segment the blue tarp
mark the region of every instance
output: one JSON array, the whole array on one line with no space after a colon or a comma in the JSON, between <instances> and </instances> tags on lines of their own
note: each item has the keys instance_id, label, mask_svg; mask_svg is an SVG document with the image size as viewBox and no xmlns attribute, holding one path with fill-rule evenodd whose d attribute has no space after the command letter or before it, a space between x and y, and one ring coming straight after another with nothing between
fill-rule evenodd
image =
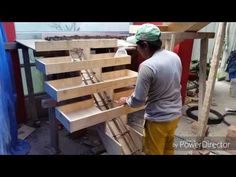
<instances>
[{"instance_id":1,"label":"blue tarp","mask_svg":"<svg viewBox=\"0 0 236 177\"><path fill-rule=\"evenodd\" d=\"M7 40L5 32L3 26L2 22L0 22L0 154L6 154L23 155L28 153L30 149L30 146L28 142L21 140L20 141L17 137L17 126L15 110L16 110L16 95L12 68L11 57L9 53L5 51L4 45Z\"/></svg>"},{"instance_id":2,"label":"blue tarp","mask_svg":"<svg viewBox=\"0 0 236 177\"><path fill-rule=\"evenodd\" d=\"M232 78L236 78L236 51L231 51L230 55L227 61L226 73L227 71L229 74L229 79L231 80Z\"/></svg>"}]
</instances>

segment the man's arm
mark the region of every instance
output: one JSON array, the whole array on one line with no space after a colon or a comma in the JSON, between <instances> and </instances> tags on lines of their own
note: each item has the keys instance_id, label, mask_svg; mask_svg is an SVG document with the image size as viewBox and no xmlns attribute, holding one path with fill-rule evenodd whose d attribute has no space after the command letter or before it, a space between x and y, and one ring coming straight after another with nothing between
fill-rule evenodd
<instances>
[{"instance_id":1,"label":"man's arm","mask_svg":"<svg viewBox=\"0 0 236 177\"><path fill-rule=\"evenodd\" d=\"M153 72L148 66L144 65L140 65L139 71L138 73L138 77L136 83L135 89L133 93L126 101L127 105L131 107L139 107L143 105L145 103L149 90L152 80Z\"/></svg>"}]
</instances>

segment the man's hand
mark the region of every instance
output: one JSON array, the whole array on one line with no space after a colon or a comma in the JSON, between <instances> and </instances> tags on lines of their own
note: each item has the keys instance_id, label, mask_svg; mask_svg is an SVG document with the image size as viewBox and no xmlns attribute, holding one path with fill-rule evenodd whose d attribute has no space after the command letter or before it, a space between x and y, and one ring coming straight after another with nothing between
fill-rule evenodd
<instances>
[{"instance_id":1,"label":"man's hand","mask_svg":"<svg viewBox=\"0 0 236 177\"><path fill-rule=\"evenodd\" d=\"M126 99L127 101L128 97L122 97L118 100L115 100L115 104L116 102L119 106L122 105L126 104Z\"/></svg>"}]
</instances>

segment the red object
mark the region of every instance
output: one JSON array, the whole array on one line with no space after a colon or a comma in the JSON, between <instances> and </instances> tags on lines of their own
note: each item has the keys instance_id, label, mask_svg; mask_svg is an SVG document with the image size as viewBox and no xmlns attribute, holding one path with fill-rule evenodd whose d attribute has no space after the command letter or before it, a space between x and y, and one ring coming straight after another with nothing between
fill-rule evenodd
<instances>
[{"instance_id":1,"label":"red object","mask_svg":"<svg viewBox=\"0 0 236 177\"><path fill-rule=\"evenodd\" d=\"M179 44L174 48L174 52L180 57L182 64L182 74L181 83L182 89L181 88L182 101L184 105L186 95L187 93L187 85L189 74L190 65L191 61L192 52L193 44L193 40L191 39L187 39L189 40L185 40Z\"/></svg>"},{"instance_id":2,"label":"red object","mask_svg":"<svg viewBox=\"0 0 236 177\"><path fill-rule=\"evenodd\" d=\"M13 73L15 84L17 98L16 101L16 113L17 121L18 123L22 123L26 122L26 116L25 105L23 89L21 74L20 65L18 54L17 50L11 50L10 52L12 60L13 70L14 73ZM16 36L14 22L5 22L3 23L7 38L8 42L14 42L16 38Z\"/></svg>"}]
</instances>

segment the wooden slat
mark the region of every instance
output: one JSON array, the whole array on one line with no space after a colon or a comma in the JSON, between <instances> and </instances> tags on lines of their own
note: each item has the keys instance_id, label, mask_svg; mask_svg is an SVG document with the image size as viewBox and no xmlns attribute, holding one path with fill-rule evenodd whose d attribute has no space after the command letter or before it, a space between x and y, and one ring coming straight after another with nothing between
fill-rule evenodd
<instances>
[{"instance_id":1,"label":"wooden slat","mask_svg":"<svg viewBox=\"0 0 236 177\"><path fill-rule=\"evenodd\" d=\"M226 23L224 22L225 23L220 23L219 25L214 48L213 55L211 62L211 66L207 84L206 87L205 97L204 98L202 110L200 113L199 121L198 121L200 126L199 127L199 134L198 142L202 142L205 136L207 128L207 125L210 108L211 102L212 97L215 83L217 70L218 68L220 57L222 53L222 48L225 31L226 27Z\"/></svg>"},{"instance_id":2,"label":"wooden slat","mask_svg":"<svg viewBox=\"0 0 236 177\"><path fill-rule=\"evenodd\" d=\"M117 100L121 97L125 97L129 96L134 92L134 88L133 87L129 87L131 88L128 88L125 90L114 92L113 96L113 100Z\"/></svg>"},{"instance_id":3,"label":"wooden slat","mask_svg":"<svg viewBox=\"0 0 236 177\"><path fill-rule=\"evenodd\" d=\"M79 85L78 86L75 82L77 79L77 77L72 78L62 79L65 81L64 84L61 84L61 80L49 81L45 82L45 91L54 99L58 101L61 101L73 98L92 94L98 92L129 86L135 84L137 77L137 73L133 71L130 71L126 76L122 77L118 77L114 76L113 79L105 80L104 81L88 85L86 85L83 83ZM69 83L69 86L65 85L65 83Z\"/></svg>"},{"instance_id":4,"label":"wooden slat","mask_svg":"<svg viewBox=\"0 0 236 177\"><path fill-rule=\"evenodd\" d=\"M79 39L77 40L71 40L53 41L49 41L35 42L35 47L36 51L40 52L43 51L53 51L66 50L70 50L74 48L96 48L112 48L117 47L117 39Z\"/></svg>"},{"instance_id":5,"label":"wooden slat","mask_svg":"<svg viewBox=\"0 0 236 177\"><path fill-rule=\"evenodd\" d=\"M130 25L129 28L129 33L134 34L138 31L136 30L142 25ZM168 26L166 25L155 25L162 31L167 31L168 30Z\"/></svg>"},{"instance_id":6,"label":"wooden slat","mask_svg":"<svg viewBox=\"0 0 236 177\"><path fill-rule=\"evenodd\" d=\"M110 58L114 57L115 53L102 53L100 54L90 54L90 58L88 59L92 59L105 58Z\"/></svg>"},{"instance_id":7,"label":"wooden slat","mask_svg":"<svg viewBox=\"0 0 236 177\"><path fill-rule=\"evenodd\" d=\"M102 73L102 77L101 75L102 80L106 80L115 79L120 77L124 77L128 75L136 75L136 72L126 69L122 69L124 70L119 70L115 71L107 72Z\"/></svg>"},{"instance_id":8,"label":"wooden slat","mask_svg":"<svg viewBox=\"0 0 236 177\"><path fill-rule=\"evenodd\" d=\"M172 47L186 39L206 39L213 38L215 37L215 33L207 32L180 32L182 33L176 32L163 32L161 38L164 41L173 39L174 36L174 42L172 42L172 45ZM171 43L170 41L169 43L170 43ZM169 44L170 46L171 44Z\"/></svg>"},{"instance_id":9,"label":"wooden slat","mask_svg":"<svg viewBox=\"0 0 236 177\"><path fill-rule=\"evenodd\" d=\"M62 123L69 132L72 132L80 130L100 123L107 121L119 116L138 111L143 109L143 107L137 108L132 108L124 106L121 106L113 108L108 110L102 111L95 107L95 106L87 108L87 109L83 108L83 109L76 104L78 103L72 103L74 104L69 104L61 107L57 107L55 113L56 111L56 116L58 120ZM82 110L77 110L80 109Z\"/></svg>"},{"instance_id":10,"label":"wooden slat","mask_svg":"<svg viewBox=\"0 0 236 177\"><path fill-rule=\"evenodd\" d=\"M127 127L130 132L130 134L132 138L136 144L137 148L141 151L142 151L143 145L143 138L144 138L143 134L140 133L133 128L128 125L127 126Z\"/></svg>"},{"instance_id":11,"label":"wooden slat","mask_svg":"<svg viewBox=\"0 0 236 177\"><path fill-rule=\"evenodd\" d=\"M122 130L121 130L119 125L116 123L116 119L118 118L116 118L112 120L107 122L108 126L110 129L112 133L115 137L116 140L121 144L122 148L123 154L127 155L132 153L131 149L129 147L129 142L127 142L124 136L123 134L122 136Z\"/></svg>"},{"instance_id":12,"label":"wooden slat","mask_svg":"<svg viewBox=\"0 0 236 177\"><path fill-rule=\"evenodd\" d=\"M130 150L131 150L131 154L136 154L136 152L138 149L134 140L130 134L130 130L127 127L127 122L123 122L123 121L127 121L127 115L121 115L119 119L115 119L115 120L118 125L119 126L124 138L127 143Z\"/></svg>"},{"instance_id":13,"label":"wooden slat","mask_svg":"<svg viewBox=\"0 0 236 177\"><path fill-rule=\"evenodd\" d=\"M204 96L205 95L206 81L206 73L207 75L206 71L207 61L208 43L208 39L202 39L201 41L200 58L199 76L199 92L198 109L198 113L200 114L202 108Z\"/></svg>"},{"instance_id":14,"label":"wooden slat","mask_svg":"<svg viewBox=\"0 0 236 177\"><path fill-rule=\"evenodd\" d=\"M96 128L99 135L103 143L103 146L104 144L106 151L107 149L108 154L113 155L121 155L122 153L122 145L117 141L113 138L107 134L106 133L103 127L104 126L105 126L104 123L101 123L101 124L97 125ZM100 125L102 124L104 125Z\"/></svg>"},{"instance_id":15,"label":"wooden slat","mask_svg":"<svg viewBox=\"0 0 236 177\"><path fill-rule=\"evenodd\" d=\"M197 23L188 29L187 31L195 31L195 32L200 30L209 24L209 22L200 22L202 23Z\"/></svg>"},{"instance_id":16,"label":"wooden slat","mask_svg":"<svg viewBox=\"0 0 236 177\"><path fill-rule=\"evenodd\" d=\"M198 31L202 28L209 24L209 22L165 22L167 23L163 23L168 26L168 31L182 32L189 31Z\"/></svg>"},{"instance_id":17,"label":"wooden slat","mask_svg":"<svg viewBox=\"0 0 236 177\"><path fill-rule=\"evenodd\" d=\"M185 32L181 33L173 32L174 33L169 32L166 32L162 33L162 34L164 38L166 34L168 37L168 39L171 39L171 35L173 34L175 35L175 39L183 39L181 40L188 39L198 39L209 38L213 38L215 37L215 33L209 32Z\"/></svg>"},{"instance_id":18,"label":"wooden slat","mask_svg":"<svg viewBox=\"0 0 236 177\"><path fill-rule=\"evenodd\" d=\"M77 85L82 85L80 84L84 85L82 83L82 79L79 75L78 77L72 77L63 79L48 81L46 82L51 84L50 85L54 88L58 90L64 89L69 87L73 87Z\"/></svg>"},{"instance_id":19,"label":"wooden slat","mask_svg":"<svg viewBox=\"0 0 236 177\"><path fill-rule=\"evenodd\" d=\"M128 54L128 56L119 57L103 58L90 60L76 61L73 62L71 57L59 57L45 58L36 60L36 68L47 75L52 74L53 74L76 71L84 69L102 68L103 67L115 66L129 64L131 63L131 58Z\"/></svg>"},{"instance_id":20,"label":"wooden slat","mask_svg":"<svg viewBox=\"0 0 236 177\"><path fill-rule=\"evenodd\" d=\"M172 34L171 36L170 47L170 51L174 51L173 50L175 46L176 39L175 38L175 34Z\"/></svg>"},{"instance_id":21,"label":"wooden slat","mask_svg":"<svg viewBox=\"0 0 236 177\"><path fill-rule=\"evenodd\" d=\"M90 108L94 106L94 102L93 99L89 99L87 100L78 102L70 104L71 105L72 105L71 107L67 105L61 106L60 105L60 109L63 113L67 114L70 113L74 111L79 111L85 109Z\"/></svg>"},{"instance_id":22,"label":"wooden slat","mask_svg":"<svg viewBox=\"0 0 236 177\"><path fill-rule=\"evenodd\" d=\"M67 104L76 102L81 101L87 100L88 99L92 97L90 96L86 96L84 97L80 97L64 101L60 102L56 102L56 101L50 98L43 99L41 100L41 104L42 108L50 108L58 106L66 105Z\"/></svg>"},{"instance_id":23,"label":"wooden slat","mask_svg":"<svg viewBox=\"0 0 236 177\"><path fill-rule=\"evenodd\" d=\"M172 40L169 39L165 40L165 50L170 50L171 41Z\"/></svg>"}]
</instances>

